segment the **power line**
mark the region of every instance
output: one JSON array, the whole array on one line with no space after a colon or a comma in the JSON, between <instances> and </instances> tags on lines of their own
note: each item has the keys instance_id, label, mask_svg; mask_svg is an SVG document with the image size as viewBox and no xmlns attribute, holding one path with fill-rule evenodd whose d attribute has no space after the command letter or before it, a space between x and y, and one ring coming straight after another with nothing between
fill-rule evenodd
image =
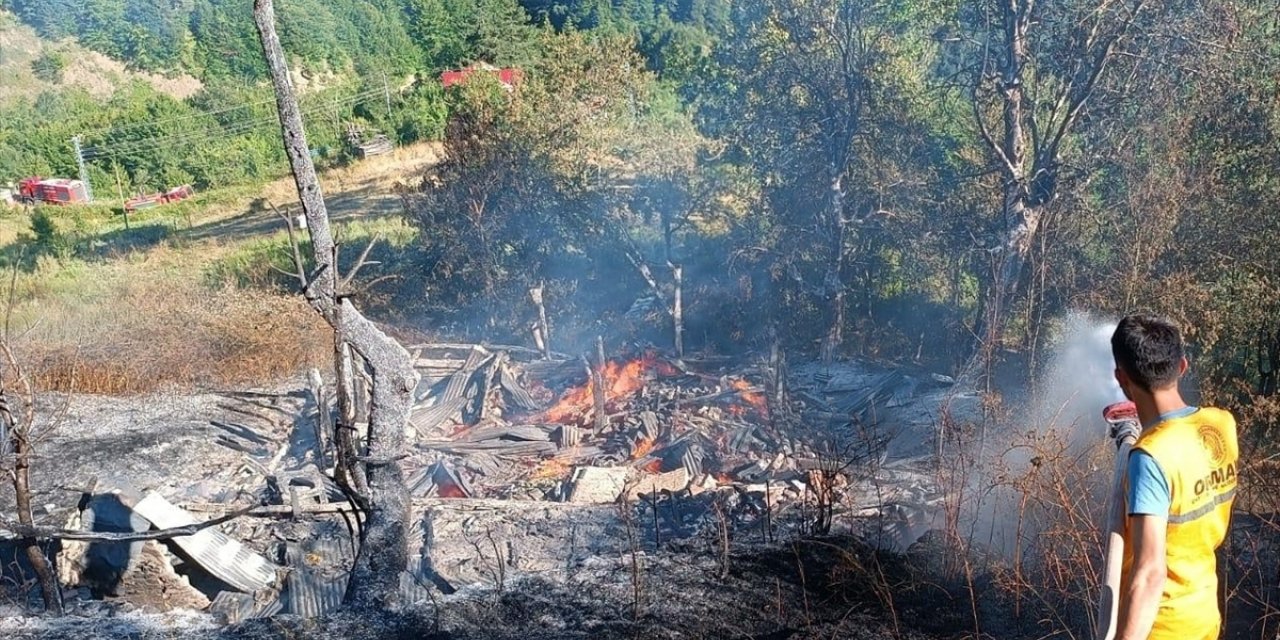
<instances>
[{"instance_id":1,"label":"power line","mask_svg":"<svg viewBox=\"0 0 1280 640\"><path fill-rule=\"evenodd\" d=\"M89 159L130 155L178 145L191 145L214 139L231 137L241 135L262 126L276 121L277 117L273 115L255 119L245 120L215 127L213 130L205 129L196 129L154 138L123 142L112 145L90 147L86 149L85 154ZM303 107L304 114L314 115L318 112L350 104L356 104L382 93L380 88L333 101Z\"/></svg>"},{"instance_id":2,"label":"power line","mask_svg":"<svg viewBox=\"0 0 1280 640\"><path fill-rule=\"evenodd\" d=\"M250 130L255 126L276 121L276 116L272 115L256 119L240 121L218 127L219 130L198 129L141 140L128 141L110 145L93 147L88 150L95 157L157 149L169 145L186 143L229 135L236 135ZM364 93L329 102L305 107L304 111L313 114L317 111L326 108L331 108L359 102L376 95L378 91L369 91Z\"/></svg>"},{"instance_id":3,"label":"power line","mask_svg":"<svg viewBox=\"0 0 1280 640\"><path fill-rule=\"evenodd\" d=\"M140 122L123 125L112 125L91 131L87 135L94 135L112 131L120 132L127 131L146 126L171 124L205 116L213 116L237 110L266 105L274 103L274 99L268 99L262 101L242 104L215 110L184 115L156 122Z\"/></svg>"}]
</instances>

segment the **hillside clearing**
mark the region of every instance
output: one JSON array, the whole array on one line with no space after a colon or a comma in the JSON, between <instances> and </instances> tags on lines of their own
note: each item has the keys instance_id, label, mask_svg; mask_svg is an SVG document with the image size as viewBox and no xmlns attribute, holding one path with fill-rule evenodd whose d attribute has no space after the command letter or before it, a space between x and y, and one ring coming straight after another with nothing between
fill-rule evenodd
<instances>
[{"instance_id":1,"label":"hillside clearing","mask_svg":"<svg viewBox=\"0 0 1280 640\"><path fill-rule=\"evenodd\" d=\"M109 98L118 89L134 81L145 82L158 91L179 100L184 100L194 95L204 87L200 81L186 73L168 76L131 70L119 61L85 48L72 39L52 42L39 37L31 27L21 24L14 15L6 11L0 11L0 86L5 88L0 94L0 105L33 100L45 91L67 88L82 89L96 98ZM42 54L57 52L66 62L60 82L41 76L33 70L32 65Z\"/></svg>"},{"instance_id":2,"label":"hillside clearing","mask_svg":"<svg viewBox=\"0 0 1280 640\"><path fill-rule=\"evenodd\" d=\"M174 386L183 388L273 384L310 367L324 365L331 349L323 324L296 294L263 285L279 275L270 269L289 253L284 223L268 206L287 209L293 204L291 179L281 179L258 188L234 188L199 194L194 200L135 213L127 230L118 210L101 206L49 209L60 235L51 247L32 239L31 218L24 210L14 208L0 218L0 256L23 267L12 275L13 303L8 319L21 338L17 346L40 388L108 394L136 393ZM326 172L322 178L340 237L361 245L375 235L397 247L413 241L417 234L401 220L396 184L409 181L437 159L438 151L432 144L405 147L392 154Z\"/></svg>"}]
</instances>

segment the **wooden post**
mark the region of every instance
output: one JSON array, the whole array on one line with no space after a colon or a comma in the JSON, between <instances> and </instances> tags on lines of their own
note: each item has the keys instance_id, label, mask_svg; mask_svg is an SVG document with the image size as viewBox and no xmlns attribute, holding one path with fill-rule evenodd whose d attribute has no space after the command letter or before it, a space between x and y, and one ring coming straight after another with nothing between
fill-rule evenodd
<instances>
[{"instance_id":1,"label":"wooden post","mask_svg":"<svg viewBox=\"0 0 1280 640\"><path fill-rule=\"evenodd\" d=\"M315 451L317 468L323 470L328 468L327 453L327 443L332 440L332 421L327 398L325 394L324 385L319 369L311 368L308 377L311 391L316 408L315 431Z\"/></svg>"},{"instance_id":2,"label":"wooden post","mask_svg":"<svg viewBox=\"0 0 1280 640\"><path fill-rule=\"evenodd\" d=\"M672 312L674 332L674 346L677 357L682 358L684 354L683 343L683 315L682 288L683 270L681 265L668 263L673 273L674 290L673 299L673 308Z\"/></svg>"},{"instance_id":3,"label":"wooden post","mask_svg":"<svg viewBox=\"0 0 1280 640\"><path fill-rule=\"evenodd\" d=\"M119 163L113 163L117 187L118 197L120 198L122 205L122 210L126 231L130 230L129 213L126 204L126 200L123 193L119 167Z\"/></svg>"},{"instance_id":4,"label":"wooden post","mask_svg":"<svg viewBox=\"0 0 1280 640\"><path fill-rule=\"evenodd\" d=\"M596 336L596 350L593 369L592 384L594 407L594 423L597 434L601 433L607 425L605 379L604 375L605 363L603 340L602 336Z\"/></svg>"},{"instance_id":5,"label":"wooden post","mask_svg":"<svg viewBox=\"0 0 1280 640\"><path fill-rule=\"evenodd\" d=\"M529 294L538 311L538 318L537 330L535 333L538 348L542 352L544 360L551 360L550 349L550 335L543 295L544 289L544 285L540 283L539 285L530 289Z\"/></svg>"}]
</instances>

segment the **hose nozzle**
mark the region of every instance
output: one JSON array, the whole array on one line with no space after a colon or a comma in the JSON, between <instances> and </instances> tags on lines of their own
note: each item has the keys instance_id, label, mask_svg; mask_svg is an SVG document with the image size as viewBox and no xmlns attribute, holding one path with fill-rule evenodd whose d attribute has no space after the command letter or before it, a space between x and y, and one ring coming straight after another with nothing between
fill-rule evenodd
<instances>
[{"instance_id":1,"label":"hose nozzle","mask_svg":"<svg viewBox=\"0 0 1280 640\"><path fill-rule=\"evenodd\" d=\"M1136 406L1132 401L1124 401L1109 405L1103 409L1103 417L1109 426L1109 437L1115 440L1118 447L1126 437L1136 440L1141 431L1141 425Z\"/></svg>"}]
</instances>

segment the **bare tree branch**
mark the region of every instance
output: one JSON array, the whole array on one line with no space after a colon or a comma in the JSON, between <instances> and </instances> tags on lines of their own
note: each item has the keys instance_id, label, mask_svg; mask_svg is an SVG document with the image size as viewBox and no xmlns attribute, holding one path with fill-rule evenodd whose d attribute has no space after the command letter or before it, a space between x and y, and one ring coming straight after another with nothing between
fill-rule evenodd
<instances>
[{"instance_id":1,"label":"bare tree branch","mask_svg":"<svg viewBox=\"0 0 1280 640\"><path fill-rule=\"evenodd\" d=\"M241 509L207 521L191 525L143 532L92 532L21 524L0 515L0 531L11 533L13 538L43 540L66 540L88 542L113 543L146 541L151 540L164 540L191 535L249 514L259 507L255 506Z\"/></svg>"}]
</instances>

